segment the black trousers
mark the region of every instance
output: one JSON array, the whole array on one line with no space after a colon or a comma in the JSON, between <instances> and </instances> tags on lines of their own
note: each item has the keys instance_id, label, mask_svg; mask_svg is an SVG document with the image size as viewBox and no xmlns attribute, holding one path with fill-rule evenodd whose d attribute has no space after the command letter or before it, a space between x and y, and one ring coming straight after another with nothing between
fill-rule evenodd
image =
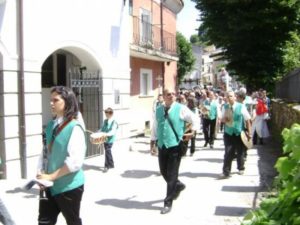
<instances>
[{"instance_id":1,"label":"black trousers","mask_svg":"<svg viewBox=\"0 0 300 225\"><path fill-rule=\"evenodd\" d=\"M237 156L237 166L238 170L243 170L245 169L244 164L244 153L245 153L244 149L244 145L242 142L240 135L236 136L237 135L230 135L226 133L224 133L224 140L225 150L223 168L223 174L227 176L230 175L232 162L236 154Z\"/></svg>"},{"instance_id":2,"label":"black trousers","mask_svg":"<svg viewBox=\"0 0 300 225\"><path fill-rule=\"evenodd\" d=\"M167 206L171 207L173 201L176 194L176 192L181 185L183 185L178 179L179 170L181 159L181 155L180 155L178 146L167 148L164 145L163 147L159 149L158 159L159 161L159 165L160 171L163 177L167 184L167 192L166 196L164 200L164 205Z\"/></svg>"},{"instance_id":3,"label":"black trousers","mask_svg":"<svg viewBox=\"0 0 300 225\"><path fill-rule=\"evenodd\" d=\"M203 118L203 131L204 135L205 143L207 143L211 145L215 144L214 143L215 137L216 119L212 120L205 118Z\"/></svg>"},{"instance_id":4,"label":"black trousers","mask_svg":"<svg viewBox=\"0 0 300 225\"><path fill-rule=\"evenodd\" d=\"M39 210L39 215L38 217L39 225L55 225L57 221L57 218L60 212L61 212L66 220L67 225L83 225L80 216L80 209L81 201L84 190L84 186L83 185L79 187L74 189L54 196L51 195L50 190L46 190L46 195L47 199L40 199Z\"/></svg>"},{"instance_id":5,"label":"black trousers","mask_svg":"<svg viewBox=\"0 0 300 225\"><path fill-rule=\"evenodd\" d=\"M192 154L194 154L195 150L195 144L196 136L196 132L195 135L191 138L190 143L191 141L190 152Z\"/></svg>"},{"instance_id":6,"label":"black trousers","mask_svg":"<svg viewBox=\"0 0 300 225\"><path fill-rule=\"evenodd\" d=\"M105 153L105 165L103 165L107 168L114 168L114 163L111 148L112 150L113 143L104 143Z\"/></svg>"}]
</instances>

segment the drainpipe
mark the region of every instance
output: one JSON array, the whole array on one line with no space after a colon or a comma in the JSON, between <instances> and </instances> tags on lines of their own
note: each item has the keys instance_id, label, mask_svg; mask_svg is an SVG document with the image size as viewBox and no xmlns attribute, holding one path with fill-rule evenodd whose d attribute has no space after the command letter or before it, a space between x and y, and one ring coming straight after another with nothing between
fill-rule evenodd
<instances>
[{"instance_id":1,"label":"drainpipe","mask_svg":"<svg viewBox=\"0 0 300 225\"><path fill-rule=\"evenodd\" d=\"M26 134L25 111L25 103L24 80L24 56L23 33L23 0L18 0L17 3L17 35L18 41L17 39L18 55L18 81L19 103L19 151L21 167L21 177L23 178L27 178L27 166L26 157L27 153L26 148L27 144L26 143Z\"/></svg>"},{"instance_id":2,"label":"drainpipe","mask_svg":"<svg viewBox=\"0 0 300 225\"><path fill-rule=\"evenodd\" d=\"M160 34L161 32L161 48L163 52L164 50L163 34L163 4L161 0L160 7L160 18L161 30ZM162 91L164 91L165 87L165 62L162 62L162 69L161 67L162 71Z\"/></svg>"}]
</instances>

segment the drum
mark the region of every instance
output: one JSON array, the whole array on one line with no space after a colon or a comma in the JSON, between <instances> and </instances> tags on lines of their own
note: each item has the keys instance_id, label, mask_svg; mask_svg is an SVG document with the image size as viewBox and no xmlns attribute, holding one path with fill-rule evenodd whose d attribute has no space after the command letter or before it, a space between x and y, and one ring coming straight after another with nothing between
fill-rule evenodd
<instances>
[{"instance_id":1,"label":"drum","mask_svg":"<svg viewBox=\"0 0 300 225\"><path fill-rule=\"evenodd\" d=\"M106 133L100 132L94 132L96 133L92 133L90 136L90 142L93 144L97 145L101 144L105 142L107 138Z\"/></svg>"}]
</instances>

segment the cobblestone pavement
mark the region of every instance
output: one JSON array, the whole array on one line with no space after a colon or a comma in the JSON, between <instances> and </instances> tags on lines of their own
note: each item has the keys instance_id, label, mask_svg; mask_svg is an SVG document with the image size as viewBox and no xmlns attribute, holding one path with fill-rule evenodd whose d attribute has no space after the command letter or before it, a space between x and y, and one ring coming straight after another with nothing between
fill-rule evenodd
<instances>
[{"instance_id":1,"label":"cobblestone pavement","mask_svg":"<svg viewBox=\"0 0 300 225\"><path fill-rule=\"evenodd\" d=\"M117 141L114 146L113 153L116 168L103 173L104 156L86 159L84 167L86 178L85 190L82 203L82 214L83 224L88 225L111 224L145 225L149 224L196 225L236 225L240 223L244 215L251 209L258 205L260 193L268 190L276 173L273 167L281 149L270 140L263 146L256 146L248 151L245 174L238 176L236 168L236 160L232 166L232 178L219 181L218 176L222 170L224 150L222 134L218 134L214 149L203 148L203 135L198 134L196 144L196 153L192 156L188 153L182 160L180 171L180 180L186 184L186 188L174 203L171 213L164 215L160 215L160 210L163 205L163 200L166 190L166 185L158 170L158 157L149 155L149 137L140 137ZM0 196L5 202L17 225L37 224L38 202L38 189L34 188L26 192L19 188L26 182L22 180L1 180ZM60 216L57 225L65 224L64 219Z\"/></svg>"}]
</instances>

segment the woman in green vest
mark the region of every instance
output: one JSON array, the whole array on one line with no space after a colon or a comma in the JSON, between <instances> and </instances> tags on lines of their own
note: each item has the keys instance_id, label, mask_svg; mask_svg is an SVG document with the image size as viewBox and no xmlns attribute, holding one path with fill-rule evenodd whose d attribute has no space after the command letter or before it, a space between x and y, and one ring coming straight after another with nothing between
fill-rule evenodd
<instances>
[{"instance_id":1,"label":"woman in green vest","mask_svg":"<svg viewBox=\"0 0 300 225\"><path fill-rule=\"evenodd\" d=\"M62 213L68 225L82 225L80 214L80 208L82 196L84 189L84 176L82 168L86 151L86 142L85 131L77 120L78 110L77 100L71 89L63 86L56 86L51 89L51 98L50 103L52 112L54 119L49 122L45 130L47 151L47 154L42 154L38 168L37 179L41 179L53 181L53 186L47 188L41 187L46 193L47 201L40 201L39 212L39 225L46 224L56 224L59 213Z\"/></svg>"}]
</instances>

